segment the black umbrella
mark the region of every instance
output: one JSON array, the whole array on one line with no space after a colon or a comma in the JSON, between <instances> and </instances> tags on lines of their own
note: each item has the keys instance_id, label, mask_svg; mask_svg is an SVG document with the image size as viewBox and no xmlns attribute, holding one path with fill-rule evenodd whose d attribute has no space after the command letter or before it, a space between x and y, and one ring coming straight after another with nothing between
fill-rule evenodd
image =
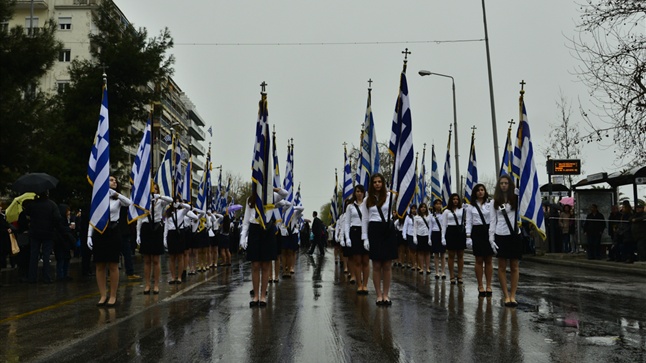
<instances>
[{"instance_id":1,"label":"black umbrella","mask_svg":"<svg viewBox=\"0 0 646 363\"><path fill-rule=\"evenodd\" d=\"M45 173L28 173L18 178L12 185L12 189L17 192L21 193L32 192L40 194L50 189L55 188L58 183L58 179Z\"/></svg>"}]
</instances>

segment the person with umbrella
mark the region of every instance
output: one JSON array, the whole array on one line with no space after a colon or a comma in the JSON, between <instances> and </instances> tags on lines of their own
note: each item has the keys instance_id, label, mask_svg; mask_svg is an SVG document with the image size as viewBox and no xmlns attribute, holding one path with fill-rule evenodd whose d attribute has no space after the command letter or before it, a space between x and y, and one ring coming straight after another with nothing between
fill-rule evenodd
<instances>
[{"instance_id":1,"label":"person with umbrella","mask_svg":"<svg viewBox=\"0 0 646 363\"><path fill-rule=\"evenodd\" d=\"M36 283L38 279L38 266L39 258L42 252L43 269L42 270L42 281L47 284L52 283L52 278L50 274L50 257L53 248L53 244L61 225L61 217L58 206L54 202L49 199L49 192L46 190L37 192L37 196L32 203L24 205L24 213L29 219L30 259L28 275L28 283Z\"/></svg>"}]
</instances>

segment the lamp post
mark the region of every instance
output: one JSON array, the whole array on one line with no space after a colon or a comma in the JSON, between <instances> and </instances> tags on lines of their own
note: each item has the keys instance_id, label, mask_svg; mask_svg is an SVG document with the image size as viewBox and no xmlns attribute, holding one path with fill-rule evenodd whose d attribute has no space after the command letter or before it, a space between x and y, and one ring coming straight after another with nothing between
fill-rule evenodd
<instances>
[{"instance_id":1,"label":"lamp post","mask_svg":"<svg viewBox=\"0 0 646 363\"><path fill-rule=\"evenodd\" d=\"M454 122L453 126L454 130L455 155L456 171L456 179L457 193L461 195L461 190L462 188L460 174L458 147L458 135L457 120L456 105L455 86L454 77L447 75L433 72L425 70L421 70L418 72L420 76L429 76L433 75L448 78L450 78L452 82L453 109L453 114Z\"/></svg>"},{"instance_id":2,"label":"lamp post","mask_svg":"<svg viewBox=\"0 0 646 363\"><path fill-rule=\"evenodd\" d=\"M487 64L488 72L488 78L490 98L490 103L492 122L495 161L496 173L500 172L500 161L498 145L498 139L496 119L495 111L494 94L492 76L490 55L488 35L487 22L485 4L485 0L482 0L483 19L486 51Z\"/></svg>"}]
</instances>

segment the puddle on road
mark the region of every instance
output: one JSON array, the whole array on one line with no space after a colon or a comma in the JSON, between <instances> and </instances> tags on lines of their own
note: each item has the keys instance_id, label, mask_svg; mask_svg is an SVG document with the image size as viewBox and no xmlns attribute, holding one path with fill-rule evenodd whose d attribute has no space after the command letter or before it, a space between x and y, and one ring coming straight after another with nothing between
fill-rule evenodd
<instances>
[{"instance_id":1,"label":"puddle on road","mask_svg":"<svg viewBox=\"0 0 646 363\"><path fill-rule=\"evenodd\" d=\"M612 346L617 344L620 338L617 336L597 336L595 337L588 337L584 338L586 342L592 344L592 345L603 346Z\"/></svg>"}]
</instances>

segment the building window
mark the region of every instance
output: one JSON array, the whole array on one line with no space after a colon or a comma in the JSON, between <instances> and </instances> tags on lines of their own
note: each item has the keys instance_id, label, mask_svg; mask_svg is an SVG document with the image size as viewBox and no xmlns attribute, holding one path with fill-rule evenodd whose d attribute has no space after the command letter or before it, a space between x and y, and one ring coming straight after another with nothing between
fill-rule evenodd
<instances>
[{"instance_id":1,"label":"building window","mask_svg":"<svg viewBox=\"0 0 646 363\"><path fill-rule=\"evenodd\" d=\"M58 22L59 26L59 30L71 30L72 24L72 18L70 17L59 17Z\"/></svg>"},{"instance_id":2,"label":"building window","mask_svg":"<svg viewBox=\"0 0 646 363\"><path fill-rule=\"evenodd\" d=\"M66 92L69 86L69 81L61 81L57 82L57 92L58 94L62 94Z\"/></svg>"},{"instance_id":3,"label":"building window","mask_svg":"<svg viewBox=\"0 0 646 363\"><path fill-rule=\"evenodd\" d=\"M26 16L25 21L25 30L26 34L31 35L35 35L39 33L39 18L35 17L31 18Z\"/></svg>"},{"instance_id":4,"label":"building window","mask_svg":"<svg viewBox=\"0 0 646 363\"><path fill-rule=\"evenodd\" d=\"M63 49L59 54L59 61L64 62L70 62L71 60L71 50L67 49Z\"/></svg>"}]
</instances>

